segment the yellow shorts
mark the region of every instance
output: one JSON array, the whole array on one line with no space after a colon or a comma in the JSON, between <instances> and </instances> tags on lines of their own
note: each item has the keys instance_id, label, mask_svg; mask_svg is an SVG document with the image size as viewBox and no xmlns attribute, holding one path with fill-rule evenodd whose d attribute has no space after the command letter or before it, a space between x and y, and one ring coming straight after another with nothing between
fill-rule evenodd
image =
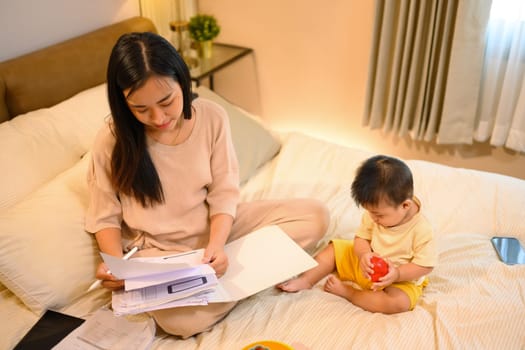
<instances>
[{"instance_id":1,"label":"yellow shorts","mask_svg":"<svg viewBox=\"0 0 525 350\"><path fill-rule=\"evenodd\" d=\"M359 266L359 262L358 257L354 254L353 241L349 240L335 239L331 241L334 249L336 267L338 275L342 280L351 281L357 283L362 289L366 290L371 288L372 284L371 280L365 278ZM424 288L428 283L428 278L425 278L421 284L417 284L413 282L398 282L391 285L391 287L397 288L403 291L410 298L410 311L414 308L422 294Z\"/></svg>"}]
</instances>

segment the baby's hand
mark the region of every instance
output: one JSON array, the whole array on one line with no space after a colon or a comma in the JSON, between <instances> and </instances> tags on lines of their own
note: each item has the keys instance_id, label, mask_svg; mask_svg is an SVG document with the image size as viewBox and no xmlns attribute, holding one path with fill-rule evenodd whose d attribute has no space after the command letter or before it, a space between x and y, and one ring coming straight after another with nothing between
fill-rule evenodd
<instances>
[{"instance_id":1,"label":"baby's hand","mask_svg":"<svg viewBox=\"0 0 525 350\"><path fill-rule=\"evenodd\" d=\"M365 278L370 279L374 271L373 269L373 265L371 261L372 256L377 255L372 252L368 252L370 253L364 253L360 258L359 265L360 263L360 268Z\"/></svg>"},{"instance_id":2,"label":"baby's hand","mask_svg":"<svg viewBox=\"0 0 525 350\"><path fill-rule=\"evenodd\" d=\"M371 287L372 290L377 291L375 290L380 290L394 283L398 280L399 276L399 271L398 267L393 264L389 259L383 259L387 262L388 266L388 273L382 277L379 278L378 282L373 283Z\"/></svg>"},{"instance_id":3,"label":"baby's hand","mask_svg":"<svg viewBox=\"0 0 525 350\"><path fill-rule=\"evenodd\" d=\"M380 278L384 276L388 273L389 269L388 263L382 258L379 256L372 256L371 261L373 265L373 269L374 271L371 276L372 283L373 282L377 282Z\"/></svg>"}]
</instances>

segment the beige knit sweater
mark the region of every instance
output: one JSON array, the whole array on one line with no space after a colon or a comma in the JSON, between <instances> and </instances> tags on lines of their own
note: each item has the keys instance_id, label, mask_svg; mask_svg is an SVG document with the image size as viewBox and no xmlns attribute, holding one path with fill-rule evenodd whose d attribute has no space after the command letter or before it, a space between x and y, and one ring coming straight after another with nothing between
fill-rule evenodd
<instances>
[{"instance_id":1,"label":"beige knit sweater","mask_svg":"<svg viewBox=\"0 0 525 350\"><path fill-rule=\"evenodd\" d=\"M88 183L90 194L90 199L85 222L85 228L88 232L95 233L101 229L110 227L122 229L125 244L138 244L142 249L156 247L162 250L186 250L204 247L208 240L210 216L219 213L226 213L235 217L239 196L239 175L238 164L231 136L229 121L226 113L222 107L211 101L199 98L193 101L195 124L191 134L185 142L174 146L160 144L148 137L148 150L159 175L164 191L165 203L151 208L144 208L133 198L115 193L110 183L110 157L115 141L109 123L99 131L92 152L92 157L88 173Z\"/></svg>"}]
</instances>

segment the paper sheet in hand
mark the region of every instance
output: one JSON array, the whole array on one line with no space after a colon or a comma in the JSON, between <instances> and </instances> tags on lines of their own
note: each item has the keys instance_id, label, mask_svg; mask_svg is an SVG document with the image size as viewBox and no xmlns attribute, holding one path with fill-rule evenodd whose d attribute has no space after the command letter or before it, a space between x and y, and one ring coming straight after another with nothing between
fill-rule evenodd
<instances>
[{"instance_id":1,"label":"paper sheet in hand","mask_svg":"<svg viewBox=\"0 0 525 350\"><path fill-rule=\"evenodd\" d=\"M202 252L197 251L182 254L184 258L178 258L182 262L176 263L171 262L178 259L162 260L151 260L147 258L142 258L127 260L120 259L104 253L101 254L105 263L115 276L121 279L125 279L125 290L128 291L157 285L194 276L202 276L214 274L216 272L209 265L200 263L202 256ZM190 253L193 255L200 255L199 264L188 260L196 260L192 257L188 257Z\"/></svg>"},{"instance_id":2,"label":"paper sheet in hand","mask_svg":"<svg viewBox=\"0 0 525 350\"><path fill-rule=\"evenodd\" d=\"M128 279L171 272L175 270L183 269L193 267L188 263L183 262L160 264L153 264L145 259L134 259L124 260L104 253L100 253L104 261L113 275L120 279Z\"/></svg>"},{"instance_id":3,"label":"paper sheet in hand","mask_svg":"<svg viewBox=\"0 0 525 350\"><path fill-rule=\"evenodd\" d=\"M213 292L205 294L209 302L226 302L240 300L288 279L317 265L316 261L299 246L283 231L277 226L266 226L227 244L225 250L229 260L229 266L225 274L220 279ZM175 261L182 266L188 266L195 263L195 257L202 258L203 248L188 253L171 256L146 258L139 258L140 262L170 264ZM130 261L119 260L121 264L126 264Z\"/></svg>"},{"instance_id":4,"label":"paper sheet in hand","mask_svg":"<svg viewBox=\"0 0 525 350\"><path fill-rule=\"evenodd\" d=\"M208 296L208 302L220 302L235 301L245 298L265 289L284 281L317 265L316 261L299 246L285 233L277 226L266 226L226 245L225 250L229 258L229 266L227 272L219 280L219 285L214 293Z\"/></svg>"},{"instance_id":5,"label":"paper sheet in hand","mask_svg":"<svg viewBox=\"0 0 525 350\"><path fill-rule=\"evenodd\" d=\"M237 301L250 296L262 290L273 286L311 268L316 266L317 262L300 247L285 233L278 226L268 226L253 232L235 241L229 243L224 247L229 259L229 266L226 272L212 289L203 295L199 295L197 299L204 297L209 302L222 302ZM153 273L157 271L168 271L163 268L156 269L155 265L172 265L166 261L171 261L171 255L169 260L164 257L141 258L125 261L121 259L114 259L115 262L124 266L124 270L138 266L143 272L148 268L152 268ZM134 301L130 297L136 295L130 292L126 292L118 297L126 296L126 300L122 300L122 313L131 313L126 308L126 304L136 306L132 312L137 312L149 305L157 304L154 300L146 302L143 296ZM187 259L194 260L196 255L202 257L202 248L194 254L187 255ZM187 266L193 263L179 262L180 266ZM194 304L198 300L189 300L189 304ZM137 265L139 262L150 266ZM185 259L177 255L178 259ZM113 269L113 265L109 265L110 269Z\"/></svg>"}]
</instances>

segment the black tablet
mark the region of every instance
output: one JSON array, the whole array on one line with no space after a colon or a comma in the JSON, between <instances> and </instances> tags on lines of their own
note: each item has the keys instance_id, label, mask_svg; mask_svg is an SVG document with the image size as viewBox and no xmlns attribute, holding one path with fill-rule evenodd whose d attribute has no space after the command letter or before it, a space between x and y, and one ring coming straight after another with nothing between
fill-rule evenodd
<instances>
[{"instance_id":1,"label":"black tablet","mask_svg":"<svg viewBox=\"0 0 525 350\"><path fill-rule=\"evenodd\" d=\"M53 311L47 310L44 314L22 339L15 347L13 350L44 350L51 349L72 331L79 326L86 320L79 318Z\"/></svg>"}]
</instances>

